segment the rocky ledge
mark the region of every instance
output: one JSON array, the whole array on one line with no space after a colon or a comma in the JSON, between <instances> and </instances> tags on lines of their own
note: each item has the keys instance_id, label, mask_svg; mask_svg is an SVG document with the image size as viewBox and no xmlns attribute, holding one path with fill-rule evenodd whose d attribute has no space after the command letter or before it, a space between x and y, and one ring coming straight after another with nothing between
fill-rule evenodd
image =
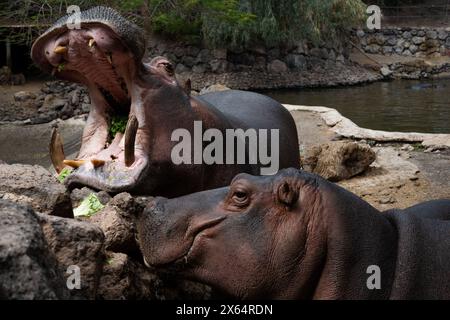
<instances>
[{"instance_id":1,"label":"rocky ledge","mask_svg":"<svg viewBox=\"0 0 450 320\"><path fill-rule=\"evenodd\" d=\"M211 297L211 289L205 285L177 279L175 276L159 275L144 266L138 247L132 215L145 204L145 198L136 199L125 193L117 195L113 198L104 193L98 193L98 198L104 205L103 209L91 217L73 218L72 205L77 206L83 196L95 192L86 188L69 193L61 183L42 167L16 164L12 165L0 164L0 255L0 297L4 299L207 299Z\"/></svg>"}]
</instances>

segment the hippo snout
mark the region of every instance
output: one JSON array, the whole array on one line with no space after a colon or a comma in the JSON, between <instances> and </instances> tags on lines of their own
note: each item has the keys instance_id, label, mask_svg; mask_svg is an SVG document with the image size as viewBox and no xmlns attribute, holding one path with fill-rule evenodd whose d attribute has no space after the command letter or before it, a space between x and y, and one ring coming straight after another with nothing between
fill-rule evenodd
<instances>
[{"instance_id":1,"label":"hippo snout","mask_svg":"<svg viewBox=\"0 0 450 320\"><path fill-rule=\"evenodd\" d=\"M136 224L140 246L146 264L153 267L159 267L186 261L196 239L201 237L203 233L221 223L227 216L219 211L214 210L214 205L210 207L211 203L205 202L202 197L187 202L183 200L179 201L159 197L149 199L145 208L136 220Z\"/></svg>"}]
</instances>

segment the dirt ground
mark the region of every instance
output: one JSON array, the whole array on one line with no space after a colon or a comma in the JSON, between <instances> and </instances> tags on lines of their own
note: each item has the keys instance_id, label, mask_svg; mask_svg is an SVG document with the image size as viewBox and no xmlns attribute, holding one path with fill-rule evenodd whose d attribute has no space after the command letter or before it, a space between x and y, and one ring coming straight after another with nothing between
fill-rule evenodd
<instances>
[{"instance_id":1,"label":"dirt ground","mask_svg":"<svg viewBox=\"0 0 450 320\"><path fill-rule=\"evenodd\" d=\"M33 113L37 112L37 110L31 106L27 107L22 107L24 104L20 104L21 108L14 103L14 94L19 91L28 91L37 94L43 86L43 81L33 80L35 81L28 81L26 84L18 86L6 85L0 85L0 120L3 116L13 114L15 119L20 119L24 120L30 118Z\"/></svg>"},{"instance_id":2,"label":"dirt ground","mask_svg":"<svg viewBox=\"0 0 450 320\"><path fill-rule=\"evenodd\" d=\"M436 199L450 199L450 150L442 151L438 153L426 153L422 151L405 151L405 144L378 144L373 148L377 155L377 159L366 172L338 184L359 196L381 211L396 208L405 208L421 202ZM335 133L328 127L318 113L299 111L292 112L298 129L301 153L305 154L308 149L315 145L329 142L338 139Z\"/></svg>"}]
</instances>

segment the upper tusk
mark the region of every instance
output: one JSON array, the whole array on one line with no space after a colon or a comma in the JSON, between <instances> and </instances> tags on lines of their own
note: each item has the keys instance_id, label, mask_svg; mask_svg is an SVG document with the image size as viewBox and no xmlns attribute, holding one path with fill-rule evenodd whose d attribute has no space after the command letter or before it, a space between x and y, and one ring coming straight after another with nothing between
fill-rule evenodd
<instances>
[{"instance_id":1,"label":"upper tusk","mask_svg":"<svg viewBox=\"0 0 450 320\"><path fill-rule=\"evenodd\" d=\"M95 45L95 41L94 38L91 38L88 43L89 47L91 47Z\"/></svg>"},{"instance_id":2,"label":"upper tusk","mask_svg":"<svg viewBox=\"0 0 450 320\"><path fill-rule=\"evenodd\" d=\"M74 168L77 168L84 164L87 161L85 160L64 160L63 162L64 164Z\"/></svg>"},{"instance_id":3,"label":"upper tusk","mask_svg":"<svg viewBox=\"0 0 450 320\"><path fill-rule=\"evenodd\" d=\"M57 46L56 48L55 46L54 53L61 54L66 53L68 50L69 49L65 46Z\"/></svg>"},{"instance_id":4,"label":"upper tusk","mask_svg":"<svg viewBox=\"0 0 450 320\"><path fill-rule=\"evenodd\" d=\"M109 63L112 64L112 59L111 54L106 54L106 58Z\"/></svg>"}]
</instances>

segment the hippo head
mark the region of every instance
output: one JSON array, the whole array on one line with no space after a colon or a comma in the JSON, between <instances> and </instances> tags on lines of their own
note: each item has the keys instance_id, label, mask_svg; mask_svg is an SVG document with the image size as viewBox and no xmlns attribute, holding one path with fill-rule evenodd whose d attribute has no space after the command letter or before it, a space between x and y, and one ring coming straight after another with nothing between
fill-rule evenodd
<instances>
[{"instance_id":1,"label":"hippo head","mask_svg":"<svg viewBox=\"0 0 450 320\"><path fill-rule=\"evenodd\" d=\"M161 116L158 112L170 112L171 108L189 108L189 97L177 83L171 63L163 57L158 57L147 63L142 62L145 51L145 35L141 29L121 16L111 8L103 7L95 7L81 12L79 28L74 28L73 16L65 16L60 19L34 42L31 53L32 58L41 69L61 79L81 83L88 88L91 99L91 109L83 134L79 156L74 160L65 160L59 134L54 132L50 148L51 158L57 172L61 171L66 165L77 169L65 180L69 187L83 185L111 192L129 191L137 188L149 170L149 155L154 151L155 157L164 152L151 150L154 136L158 134L152 127L152 121ZM125 132L119 132L112 137L110 128L117 119L127 124ZM146 189L151 190L152 186L147 184Z\"/></svg>"},{"instance_id":2,"label":"hippo head","mask_svg":"<svg viewBox=\"0 0 450 320\"><path fill-rule=\"evenodd\" d=\"M175 271L182 276L206 283L231 296L244 299L302 297L312 296L322 270L316 266L323 263L325 249L323 245L327 241L322 241L325 233L321 232L322 224L315 221L321 217L316 214L321 205L317 177L294 169L284 169L275 176L258 177L245 174L240 174L236 176L229 187L201 192L174 199L154 198L137 218L138 237L146 265L157 270Z\"/></svg>"}]
</instances>

